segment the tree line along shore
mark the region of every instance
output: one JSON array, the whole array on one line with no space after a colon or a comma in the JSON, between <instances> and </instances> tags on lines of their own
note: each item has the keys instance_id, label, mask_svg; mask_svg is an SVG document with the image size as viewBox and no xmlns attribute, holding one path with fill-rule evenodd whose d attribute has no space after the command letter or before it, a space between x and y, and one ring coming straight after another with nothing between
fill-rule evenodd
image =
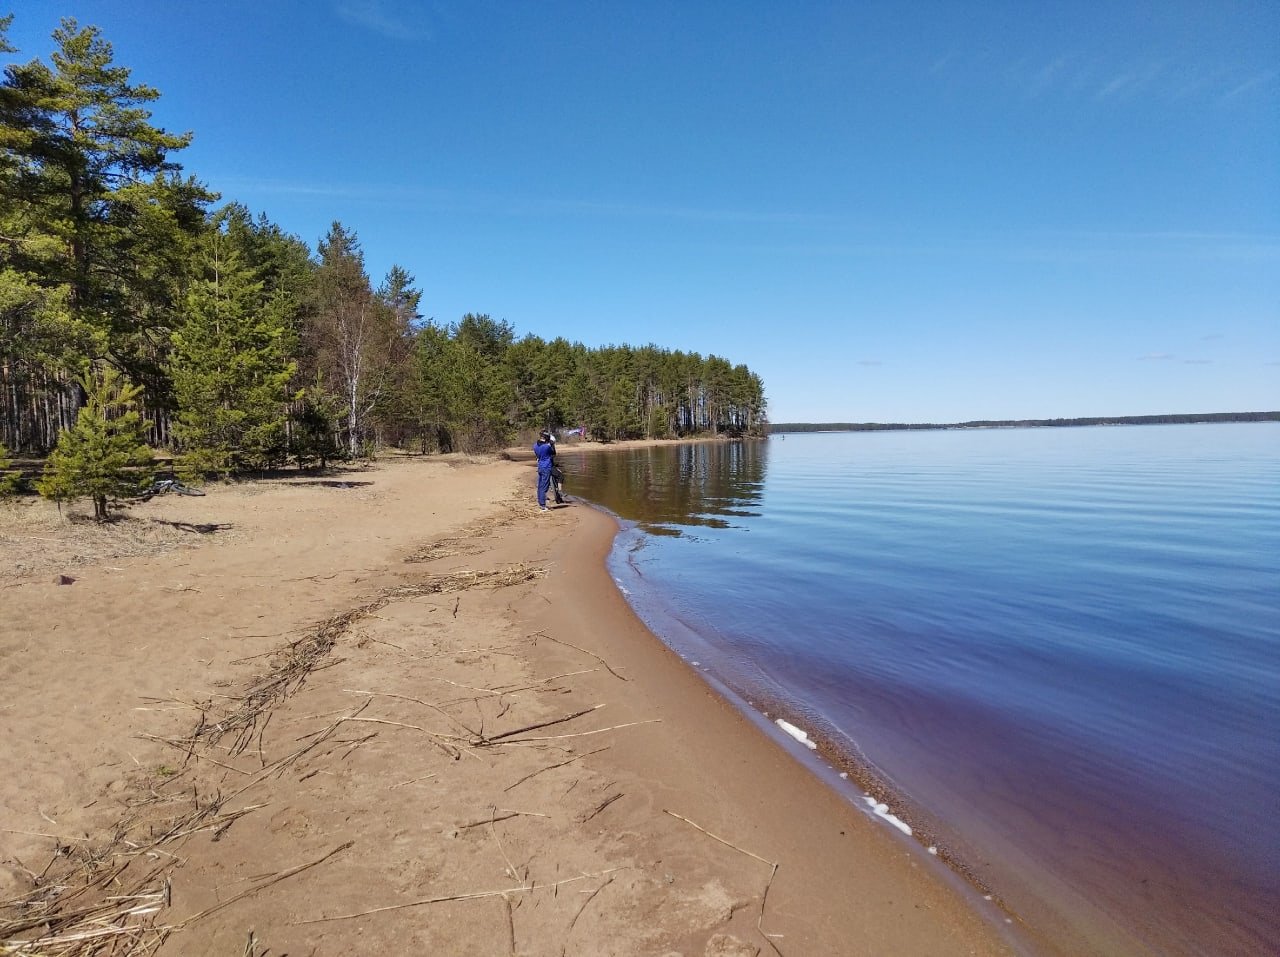
<instances>
[{"instance_id":1,"label":"tree line along shore","mask_svg":"<svg viewBox=\"0 0 1280 957\"><path fill-rule=\"evenodd\" d=\"M65 18L54 32L51 58L6 66L0 96L0 471L9 457L54 455L65 436L81 432L78 460L106 442L125 468L142 459L142 446L172 454L186 474L206 476L326 462L396 447L419 452L492 450L541 428L581 428L587 437L605 440L764 432L764 382L748 368L727 359L647 345L589 348L581 343L517 333L510 323L476 313L447 324L424 318L414 275L395 264L376 287L369 277L357 232L336 221L314 249L263 214L214 193L172 159L193 134L173 134L150 122L157 89L133 82L98 29ZM0 18L0 53L19 53L7 38L13 15Z\"/></svg>"}]
</instances>

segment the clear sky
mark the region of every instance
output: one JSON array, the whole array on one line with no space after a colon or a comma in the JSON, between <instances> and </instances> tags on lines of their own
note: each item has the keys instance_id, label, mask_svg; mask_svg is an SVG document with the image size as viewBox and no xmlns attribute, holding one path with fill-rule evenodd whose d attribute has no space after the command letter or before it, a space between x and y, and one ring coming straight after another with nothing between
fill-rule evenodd
<instances>
[{"instance_id":1,"label":"clear sky","mask_svg":"<svg viewBox=\"0 0 1280 957\"><path fill-rule=\"evenodd\" d=\"M195 132L194 145L176 156L189 173L314 245L335 219L357 232L375 285L394 263L416 276L426 315L447 324L472 311L510 322L519 334L717 353L763 376L773 421L924 421L1280 409L1280 2L1158 0L1087 2L627 2L360 0L20 0L10 38L23 60L47 55L60 16L98 25L134 78L162 91L153 116L166 130Z\"/></svg>"}]
</instances>

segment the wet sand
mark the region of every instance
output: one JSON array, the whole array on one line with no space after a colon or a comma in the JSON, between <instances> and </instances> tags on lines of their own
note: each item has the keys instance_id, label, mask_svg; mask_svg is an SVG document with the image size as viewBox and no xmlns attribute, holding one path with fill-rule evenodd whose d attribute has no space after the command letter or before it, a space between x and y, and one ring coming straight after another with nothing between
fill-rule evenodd
<instances>
[{"instance_id":1,"label":"wet sand","mask_svg":"<svg viewBox=\"0 0 1280 957\"><path fill-rule=\"evenodd\" d=\"M641 625L603 567L615 528L611 518L577 503L539 514L526 463L397 459L366 470L211 488L205 499L153 498L110 530L65 524L30 502L0 508L0 674L7 692L0 710L0 898L0 941L60 935L40 952L85 953L72 938L92 932L130 952L168 954L339 954L364 953L704 955L1007 954L1013 951L936 863L823 784L793 753L727 702Z\"/></svg>"}]
</instances>

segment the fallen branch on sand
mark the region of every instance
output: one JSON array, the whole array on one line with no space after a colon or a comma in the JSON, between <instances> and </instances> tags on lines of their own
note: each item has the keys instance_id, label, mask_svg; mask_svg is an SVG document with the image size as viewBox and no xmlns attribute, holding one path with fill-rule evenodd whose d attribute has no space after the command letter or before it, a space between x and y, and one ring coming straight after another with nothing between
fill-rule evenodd
<instances>
[{"instance_id":1,"label":"fallen branch on sand","mask_svg":"<svg viewBox=\"0 0 1280 957\"><path fill-rule=\"evenodd\" d=\"M561 957L565 957L569 937L580 916L595 897L606 887L613 882L614 878L611 874L606 881L589 894L570 922L566 930L564 943L562 946Z\"/></svg>"},{"instance_id":2,"label":"fallen branch on sand","mask_svg":"<svg viewBox=\"0 0 1280 957\"><path fill-rule=\"evenodd\" d=\"M133 816L118 823L110 840L99 847L86 842L74 848L59 839L54 859L36 879L36 885L24 898L0 903L0 913L17 912L14 918L0 917L0 953L38 957L88 957L108 953L151 954L178 925L154 925L154 915L170 904L169 866L182 860L162 847L208 830L216 841L240 818L267 805L257 804L223 812L224 806L238 793L210 797L185 789L168 795L152 791L152 797L135 803ZM157 804L181 804L187 809L158 828L153 820L149 825L146 809ZM55 861L61 860L64 866L74 863L78 868L46 884L43 878ZM39 931L39 937L21 939L31 931Z\"/></svg>"},{"instance_id":3,"label":"fallen branch on sand","mask_svg":"<svg viewBox=\"0 0 1280 957\"><path fill-rule=\"evenodd\" d=\"M490 891L457 894L424 899L380 907L353 913L308 919L292 922L296 926L353 919L375 914L440 903L483 899L543 890L555 890L562 886L607 875L625 868L616 867L592 874L584 874L576 877L545 884L531 884Z\"/></svg>"},{"instance_id":4,"label":"fallen branch on sand","mask_svg":"<svg viewBox=\"0 0 1280 957\"><path fill-rule=\"evenodd\" d=\"M631 722L594 730L567 734L547 736L537 736L512 739L494 743L500 745L513 745L560 740L593 735L626 728L655 723L660 723L661 719L650 719L641 721Z\"/></svg>"},{"instance_id":5,"label":"fallen branch on sand","mask_svg":"<svg viewBox=\"0 0 1280 957\"><path fill-rule=\"evenodd\" d=\"M457 736L439 733L419 726L378 718L346 717L338 720L342 722L347 721L373 723L418 731L429 736L434 744L451 757L456 758L460 756L460 751L456 748L444 742L454 740L463 740Z\"/></svg>"},{"instance_id":6,"label":"fallen branch on sand","mask_svg":"<svg viewBox=\"0 0 1280 957\"><path fill-rule=\"evenodd\" d=\"M463 824L458 826L459 831L499 822L521 816L531 816L545 818L549 818L549 815L538 812L533 812L494 808L491 817Z\"/></svg>"},{"instance_id":7,"label":"fallen branch on sand","mask_svg":"<svg viewBox=\"0 0 1280 957\"><path fill-rule=\"evenodd\" d=\"M277 703L297 692L311 673L321 667L320 662L331 653L337 642L359 619L370 616L394 601L479 587L500 588L538 579L546 574L546 568L523 563L498 569L478 571L464 570L449 575L435 576L422 583L406 584L389 589L366 603L322 622L309 633L279 651L276 666L247 691L235 699L239 704L216 721L209 721L203 714L200 724L189 738L189 754L199 739L216 743L229 733L237 735L228 752L233 756L242 752L254 739L259 718Z\"/></svg>"},{"instance_id":8,"label":"fallen branch on sand","mask_svg":"<svg viewBox=\"0 0 1280 957\"><path fill-rule=\"evenodd\" d=\"M480 737L470 742L477 747L492 745L504 739L513 737L527 731L536 730L568 722L605 706L603 703L559 718L531 724L495 735L486 737Z\"/></svg>"},{"instance_id":9,"label":"fallen branch on sand","mask_svg":"<svg viewBox=\"0 0 1280 957\"><path fill-rule=\"evenodd\" d=\"M424 563L458 555L473 555L482 553L483 549L477 545L461 536L441 539L421 547L403 559L404 563Z\"/></svg>"},{"instance_id":10,"label":"fallen branch on sand","mask_svg":"<svg viewBox=\"0 0 1280 957\"><path fill-rule=\"evenodd\" d=\"M456 717L437 705L415 697L393 693L348 689L342 689L344 693L383 697L409 701L424 706L437 712L456 724L474 738L478 733Z\"/></svg>"},{"instance_id":11,"label":"fallen branch on sand","mask_svg":"<svg viewBox=\"0 0 1280 957\"><path fill-rule=\"evenodd\" d=\"M757 921L757 929L761 936L769 945L779 957L783 957L782 953L774 942L773 937L778 937L782 935L771 935L764 932L762 926L763 917L768 895L779 866L777 862L770 861L739 846L709 831L687 818L667 809L663 809L665 813L686 823L715 840L770 867L770 874L762 896L760 909Z\"/></svg>"},{"instance_id":12,"label":"fallen branch on sand","mask_svg":"<svg viewBox=\"0 0 1280 957\"><path fill-rule=\"evenodd\" d=\"M391 790L417 783L421 781L431 779L436 777L437 773L433 773L412 779L389 786L387 790Z\"/></svg>"},{"instance_id":13,"label":"fallen branch on sand","mask_svg":"<svg viewBox=\"0 0 1280 957\"><path fill-rule=\"evenodd\" d=\"M360 692L368 697L358 708L299 740L305 743L269 764L264 757L264 733L274 707L301 689L312 673L338 663L331 652L356 623L395 601L480 587L499 588L531 582L547 574L542 566L521 564L490 571L461 571L390 589L354 608L312 626L305 634L269 655L270 668L238 695L212 695L203 703L175 701L198 711L198 723L188 735L174 740L148 736L185 753L184 768L135 804L106 841L73 841L41 833L56 844L55 854L43 871L33 875L34 887L19 899L0 902L0 953L17 957L95 957L108 953L153 954L170 934L236 902L321 863L351 846L347 843L310 862L291 868L176 924L156 925L155 915L170 904L169 868L182 859L161 845L175 844L200 831L211 832L215 841L242 816L265 805L257 804L224 813L225 803L321 749L353 748L372 738L372 734L345 742L334 737L347 722L364 722L409 728L425 733L445 752L459 758L471 738L482 737L437 707L465 730L467 738L385 719L361 717L376 692ZM184 777L187 763L203 759L243 776L241 785L229 794L201 795L193 788L177 792L173 783ZM251 749L258 766L251 771L229 763ZM157 805L183 805L182 814L157 819ZM467 899L525 892L532 887L457 897ZM214 712L214 698L226 698L226 705ZM209 753L216 748L226 752L221 761ZM257 947L251 935L248 951ZM560 882L588 879L592 874Z\"/></svg>"},{"instance_id":14,"label":"fallen branch on sand","mask_svg":"<svg viewBox=\"0 0 1280 957\"><path fill-rule=\"evenodd\" d=\"M624 796L622 792L617 792L604 800L591 811L581 818L579 823L585 824L606 809L610 805Z\"/></svg>"},{"instance_id":15,"label":"fallen branch on sand","mask_svg":"<svg viewBox=\"0 0 1280 957\"><path fill-rule=\"evenodd\" d=\"M538 769L524 776L512 784L504 788L504 792L509 791L535 776L547 771L562 767L587 757L608 749L608 747L605 747L581 754L569 759Z\"/></svg>"},{"instance_id":16,"label":"fallen branch on sand","mask_svg":"<svg viewBox=\"0 0 1280 957\"><path fill-rule=\"evenodd\" d=\"M267 887L294 876L321 863L353 846L355 842L349 841L331 850L315 860L287 869L228 899L210 907L174 925L176 929L182 929L191 924L231 905Z\"/></svg>"},{"instance_id":17,"label":"fallen branch on sand","mask_svg":"<svg viewBox=\"0 0 1280 957\"><path fill-rule=\"evenodd\" d=\"M546 576L546 567L524 563L518 563L497 569L477 570L463 569L448 574L433 576L424 582L398 586L383 594L389 601L462 591L477 587L501 588L536 580Z\"/></svg>"},{"instance_id":18,"label":"fallen branch on sand","mask_svg":"<svg viewBox=\"0 0 1280 957\"><path fill-rule=\"evenodd\" d=\"M604 659L592 652L579 646L539 631L532 634L530 637L539 638L544 638L553 642L570 647L597 660L613 675L620 680L627 681L629 680L615 671Z\"/></svg>"}]
</instances>

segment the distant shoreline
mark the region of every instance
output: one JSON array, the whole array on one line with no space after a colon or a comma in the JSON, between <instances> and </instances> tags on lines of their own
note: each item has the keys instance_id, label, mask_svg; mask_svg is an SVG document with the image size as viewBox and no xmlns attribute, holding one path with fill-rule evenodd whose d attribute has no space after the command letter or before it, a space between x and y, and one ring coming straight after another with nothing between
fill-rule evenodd
<instances>
[{"instance_id":1,"label":"distant shoreline","mask_svg":"<svg viewBox=\"0 0 1280 957\"><path fill-rule=\"evenodd\" d=\"M1260 412L1186 414L1010 420L978 420L948 424L932 423L772 423L767 427L770 434L782 433L931 430L1006 428L1071 427L1110 425L1192 424L1236 422L1280 421L1280 411Z\"/></svg>"}]
</instances>

